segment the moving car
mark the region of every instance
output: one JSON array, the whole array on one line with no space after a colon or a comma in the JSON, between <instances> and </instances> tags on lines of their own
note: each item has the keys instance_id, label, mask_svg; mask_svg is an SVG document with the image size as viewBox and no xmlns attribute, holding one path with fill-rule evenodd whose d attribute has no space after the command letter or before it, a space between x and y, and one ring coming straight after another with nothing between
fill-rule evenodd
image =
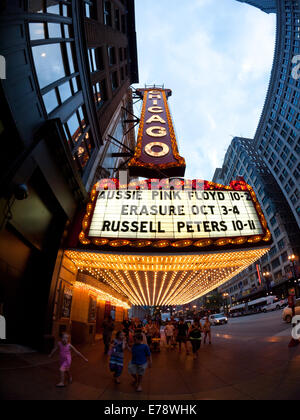
<instances>
[{"instance_id":1,"label":"moving car","mask_svg":"<svg viewBox=\"0 0 300 420\"><path fill-rule=\"evenodd\" d=\"M223 314L213 314L215 315L211 315L209 318L210 323L215 326L218 325L223 325L228 323L228 318Z\"/></svg>"},{"instance_id":2,"label":"moving car","mask_svg":"<svg viewBox=\"0 0 300 420\"><path fill-rule=\"evenodd\" d=\"M269 297L266 301L264 306L261 307L261 311L265 313L272 311L279 310L283 307L282 306L280 300L276 297Z\"/></svg>"},{"instance_id":3,"label":"moving car","mask_svg":"<svg viewBox=\"0 0 300 420\"><path fill-rule=\"evenodd\" d=\"M284 322L291 323L292 321L293 315L292 310L290 307L286 307L283 311L282 317ZM299 298L296 302L295 313L295 315L300 315L300 300Z\"/></svg>"}]
</instances>

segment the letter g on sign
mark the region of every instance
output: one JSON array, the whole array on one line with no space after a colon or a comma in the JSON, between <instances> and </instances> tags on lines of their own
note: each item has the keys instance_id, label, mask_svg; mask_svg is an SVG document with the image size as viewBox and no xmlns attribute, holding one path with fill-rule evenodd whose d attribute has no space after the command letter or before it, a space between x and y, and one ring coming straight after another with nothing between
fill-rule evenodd
<instances>
[{"instance_id":1,"label":"letter g on sign","mask_svg":"<svg viewBox=\"0 0 300 420\"><path fill-rule=\"evenodd\" d=\"M292 324L296 325L293 328L292 332L292 336L294 340L300 340L300 315L293 317Z\"/></svg>"}]
</instances>

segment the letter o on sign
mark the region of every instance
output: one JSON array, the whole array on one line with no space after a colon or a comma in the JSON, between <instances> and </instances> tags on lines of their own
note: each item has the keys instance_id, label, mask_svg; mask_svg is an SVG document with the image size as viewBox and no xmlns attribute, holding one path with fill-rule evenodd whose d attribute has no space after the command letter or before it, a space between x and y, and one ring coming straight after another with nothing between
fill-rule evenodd
<instances>
[{"instance_id":1,"label":"letter o on sign","mask_svg":"<svg viewBox=\"0 0 300 420\"><path fill-rule=\"evenodd\" d=\"M152 157L159 158L167 156L169 154L170 150L169 146L163 143L159 142L151 142L153 143L149 143L145 148L145 153L150 156ZM161 151L157 152L153 151L154 146L155 147L158 147L162 149Z\"/></svg>"}]
</instances>

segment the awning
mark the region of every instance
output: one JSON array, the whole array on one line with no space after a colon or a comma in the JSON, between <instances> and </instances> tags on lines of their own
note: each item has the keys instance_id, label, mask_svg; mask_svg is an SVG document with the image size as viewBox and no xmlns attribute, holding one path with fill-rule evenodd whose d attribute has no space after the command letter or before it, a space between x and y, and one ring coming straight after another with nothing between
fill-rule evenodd
<instances>
[{"instance_id":1,"label":"awning","mask_svg":"<svg viewBox=\"0 0 300 420\"><path fill-rule=\"evenodd\" d=\"M88 273L99 281L109 285L120 294L129 299L132 305L143 306L184 305L210 292L228 281L254 263L269 251L269 247L259 247L249 250L232 250L220 252L211 252L188 254L150 254L98 252L94 251L72 250L65 251L67 257L73 261L79 271Z\"/></svg>"}]
</instances>

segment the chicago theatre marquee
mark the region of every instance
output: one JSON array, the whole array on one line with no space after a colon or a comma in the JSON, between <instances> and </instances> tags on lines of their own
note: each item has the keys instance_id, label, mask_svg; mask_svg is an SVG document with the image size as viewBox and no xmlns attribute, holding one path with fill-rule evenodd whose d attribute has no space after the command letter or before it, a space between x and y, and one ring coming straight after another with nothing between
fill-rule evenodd
<instances>
[{"instance_id":1,"label":"chicago theatre marquee","mask_svg":"<svg viewBox=\"0 0 300 420\"><path fill-rule=\"evenodd\" d=\"M152 88L138 91L144 101L135 154L129 164L130 175L147 178L127 185L121 185L117 179L101 180L93 188L83 221L78 243L73 242L64 255L71 261L80 273L87 273L99 284L106 284L118 293L128 305L147 306L178 305L186 304L215 289L252 264L269 251L272 243L271 235L261 208L253 189L242 180L232 182L228 187L206 181L184 179L185 161L179 154L173 125L167 101L172 91Z\"/></svg>"}]
</instances>

